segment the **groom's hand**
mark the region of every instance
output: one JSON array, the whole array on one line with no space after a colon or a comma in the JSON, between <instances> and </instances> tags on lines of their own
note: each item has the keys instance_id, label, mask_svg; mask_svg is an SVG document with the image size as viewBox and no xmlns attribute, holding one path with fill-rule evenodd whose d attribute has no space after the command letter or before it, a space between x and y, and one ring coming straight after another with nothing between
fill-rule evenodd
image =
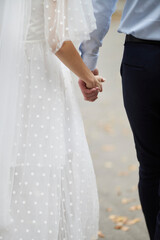
<instances>
[{"instance_id":1,"label":"groom's hand","mask_svg":"<svg viewBox=\"0 0 160 240\"><path fill-rule=\"evenodd\" d=\"M91 101L92 102L96 100L98 98L99 88L95 87L97 88L88 89L85 82L82 80L80 78L78 82L83 95L85 100L87 101Z\"/></svg>"},{"instance_id":2,"label":"groom's hand","mask_svg":"<svg viewBox=\"0 0 160 240\"><path fill-rule=\"evenodd\" d=\"M91 72L95 75L99 75L99 71L97 68Z\"/></svg>"},{"instance_id":3,"label":"groom's hand","mask_svg":"<svg viewBox=\"0 0 160 240\"><path fill-rule=\"evenodd\" d=\"M83 95L85 100L87 101L91 101L91 102L95 101L98 97L99 90L96 86L96 88L88 89L86 86L85 82L82 80L80 78L78 82ZM98 69L96 69L92 71L94 75L98 75L99 73Z\"/></svg>"}]
</instances>

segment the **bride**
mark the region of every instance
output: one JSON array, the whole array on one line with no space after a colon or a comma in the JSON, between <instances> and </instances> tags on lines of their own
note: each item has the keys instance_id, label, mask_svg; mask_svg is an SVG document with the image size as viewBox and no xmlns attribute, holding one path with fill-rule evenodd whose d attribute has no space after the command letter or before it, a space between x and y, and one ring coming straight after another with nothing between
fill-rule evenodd
<instances>
[{"instance_id":1,"label":"bride","mask_svg":"<svg viewBox=\"0 0 160 240\"><path fill-rule=\"evenodd\" d=\"M0 240L89 240L97 238L99 208L95 176L80 114L74 94L71 77L68 68L84 81L88 88L96 88L102 92L103 78L93 75L83 62L72 42L80 43L81 41L89 39L89 35L96 27L91 1L71 0L2 0L1 5L0 48L0 155Z\"/></svg>"}]
</instances>

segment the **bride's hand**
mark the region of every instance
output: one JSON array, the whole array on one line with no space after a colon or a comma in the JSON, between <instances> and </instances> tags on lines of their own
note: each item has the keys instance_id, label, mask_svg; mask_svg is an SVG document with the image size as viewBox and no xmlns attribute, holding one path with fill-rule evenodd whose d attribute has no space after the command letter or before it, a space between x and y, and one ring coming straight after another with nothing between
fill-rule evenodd
<instances>
[{"instance_id":1,"label":"bride's hand","mask_svg":"<svg viewBox=\"0 0 160 240\"><path fill-rule=\"evenodd\" d=\"M90 81L88 81L86 82L86 86L88 89L97 88L98 88L101 93L103 89L102 87L102 83L105 82L105 79L102 77L98 75L97 75L92 77L94 78Z\"/></svg>"}]
</instances>

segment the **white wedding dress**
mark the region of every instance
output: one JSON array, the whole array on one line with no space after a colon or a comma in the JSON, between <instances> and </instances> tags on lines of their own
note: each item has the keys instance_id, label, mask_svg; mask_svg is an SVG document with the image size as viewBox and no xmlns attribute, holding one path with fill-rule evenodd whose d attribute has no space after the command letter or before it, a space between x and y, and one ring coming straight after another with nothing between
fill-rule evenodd
<instances>
[{"instance_id":1,"label":"white wedding dress","mask_svg":"<svg viewBox=\"0 0 160 240\"><path fill-rule=\"evenodd\" d=\"M8 120L1 123L4 134L0 135L0 141L2 145L1 152L0 168L7 172L6 165L10 163L9 170L9 195L3 195L6 198L0 200L4 205L4 211L8 202L9 210L9 225L6 226L1 223L0 234L0 240L89 240L97 238L99 209L95 176L89 151L84 131L82 119L75 99L71 76L69 71L57 58L54 54L60 47L64 40L71 39L71 35L77 34L77 38L81 36L80 41L95 28L94 21L90 23L90 29L86 24L86 34L84 30L83 35L78 35L79 27L81 26L85 27L81 17L81 24L73 32L66 25L64 30L64 24L69 25L69 21L73 22L73 28L75 23L74 18L80 17L79 5L90 13L83 13L83 18L88 16L91 21L91 9L89 12L86 6L90 7L90 3L82 4L80 0L58 0L56 1L32 0L27 7L29 11L24 10L24 24L26 33L23 37L23 44L21 47L21 52L19 64L18 81L17 85L12 81L10 88L1 86L2 92L6 98L11 96L7 89L12 93L11 87L16 86L17 96L14 106L11 104L15 97L11 100L9 105L3 100L3 110L8 111L6 119ZM11 123L14 137L10 144L11 148L10 161L5 163L9 149L5 140L6 139L1 137L10 134ZM4 173L0 180L5 194L7 187L7 183L4 179L8 175ZM46 39L46 28L45 17L49 22L48 41ZM12 113L15 113L15 123L12 119ZM4 113L0 118L5 117ZM30 0L26 0L26 5ZM72 12L71 17L68 12ZM28 23L25 17L26 15L28 19ZM7 71L10 72L9 65ZM52 47L52 51L48 46Z\"/></svg>"}]
</instances>

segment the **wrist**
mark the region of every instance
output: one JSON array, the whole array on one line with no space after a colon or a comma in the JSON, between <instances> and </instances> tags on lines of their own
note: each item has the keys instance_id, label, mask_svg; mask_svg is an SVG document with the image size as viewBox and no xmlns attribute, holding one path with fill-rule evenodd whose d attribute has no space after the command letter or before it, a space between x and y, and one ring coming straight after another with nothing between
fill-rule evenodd
<instances>
[{"instance_id":1,"label":"wrist","mask_svg":"<svg viewBox=\"0 0 160 240\"><path fill-rule=\"evenodd\" d=\"M93 83L95 79L94 74L90 71L88 75L87 73L87 76L82 80L87 84Z\"/></svg>"}]
</instances>

